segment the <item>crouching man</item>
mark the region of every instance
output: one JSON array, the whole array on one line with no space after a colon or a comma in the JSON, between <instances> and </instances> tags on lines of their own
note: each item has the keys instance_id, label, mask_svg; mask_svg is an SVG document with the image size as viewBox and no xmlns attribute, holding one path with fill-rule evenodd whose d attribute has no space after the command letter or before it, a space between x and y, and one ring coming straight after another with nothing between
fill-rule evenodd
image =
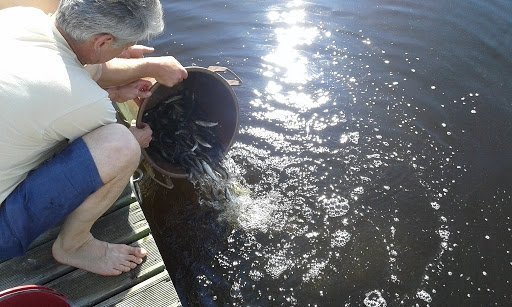
<instances>
[{"instance_id":1,"label":"crouching man","mask_svg":"<svg viewBox=\"0 0 512 307\"><path fill-rule=\"evenodd\" d=\"M0 10L0 40L2 44L0 57L0 261L24 254L33 239L63 221L60 232L52 247L53 256L59 262L102 275L117 275L135 268L147 254L142 248L99 241L90 232L93 223L110 207L123 191L140 160L141 149L150 145L152 131L149 126L129 129L117 123L112 100L119 102L148 96L151 83L142 78L151 78L170 87L187 77L187 71L172 57L151 57L132 59L118 58L137 42L153 37L163 31L162 7L158 0L62 0L54 14L50 16L35 8L15 7Z\"/></svg>"}]
</instances>

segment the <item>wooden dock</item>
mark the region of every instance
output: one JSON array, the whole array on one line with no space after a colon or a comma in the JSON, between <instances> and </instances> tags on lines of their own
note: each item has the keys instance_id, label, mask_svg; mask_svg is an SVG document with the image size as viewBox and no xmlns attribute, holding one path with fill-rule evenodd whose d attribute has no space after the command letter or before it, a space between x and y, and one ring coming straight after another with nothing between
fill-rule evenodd
<instances>
[{"instance_id":1,"label":"wooden dock","mask_svg":"<svg viewBox=\"0 0 512 307\"><path fill-rule=\"evenodd\" d=\"M121 243L144 247L148 251L148 255L144 262L135 269L127 273L112 277L104 277L65 265L57 263L51 255L51 246L59 231L59 227L54 228L41 236L33 243L26 255L5 261L0 263L0 291L23 285L41 285L51 288L64 295L73 306L180 306L182 306L151 232L149 225L140 206L128 188L107 213L102 216L95 224L92 229L93 235L98 239L114 243Z\"/></svg>"}]
</instances>

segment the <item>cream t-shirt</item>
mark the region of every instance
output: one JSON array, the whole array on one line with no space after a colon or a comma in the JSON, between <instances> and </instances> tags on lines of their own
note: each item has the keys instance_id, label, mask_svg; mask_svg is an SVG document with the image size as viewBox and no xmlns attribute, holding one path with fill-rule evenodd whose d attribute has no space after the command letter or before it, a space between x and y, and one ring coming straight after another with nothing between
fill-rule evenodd
<instances>
[{"instance_id":1,"label":"cream t-shirt","mask_svg":"<svg viewBox=\"0 0 512 307\"><path fill-rule=\"evenodd\" d=\"M0 203L4 200L20 182L25 179L28 172L36 168L43 162L54 154L60 143L73 140L103 125L116 122L115 111L106 91L100 88L93 78L98 78L101 73L97 64L86 68L80 63L70 47L54 25L52 18L38 9L15 7L0 10L0 71Z\"/></svg>"}]
</instances>

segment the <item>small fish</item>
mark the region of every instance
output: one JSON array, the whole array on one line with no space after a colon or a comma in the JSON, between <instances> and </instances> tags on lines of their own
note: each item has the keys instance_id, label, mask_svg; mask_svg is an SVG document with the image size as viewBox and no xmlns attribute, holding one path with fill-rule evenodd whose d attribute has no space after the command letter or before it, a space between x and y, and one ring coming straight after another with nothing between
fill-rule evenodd
<instances>
[{"instance_id":1,"label":"small fish","mask_svg":"<svg viewBox=\"0 0 512 307\"><path fill-rule=\"evenodd\" d=\"M184 109L180 106L176 104L174 106L177 112L178 111L180 113L184 113Z\"/></svg>"},{"instance_id":2,"label":"small fish","mask_svg":"<svg viewBox=\"0 0 512 307\"><path fill-rule=\"evenodd\" d=\"M198 144L197 140L194 145L191 149L192 153L193 152L197 149L198 145Z\"/></svg>"},{"instance_id":3,"label":"small fish","mask_svg":"<svg viewBox=\"0 0 512 307\"><path fill-rule=\"evenodd\" d=\"M219 122L211 122L199 120L196 120L195 123L200 126L205 127L213 127L219 124L217 123Z\"/></svg>"},{"instance_id":4,"label":"small fish","mask_svg":"<svg viewBox=\"0 0 512 307\"><path fill-rule=\"evenodd\" d=\"M195 153L196 155L197 153L197 156L203 160L208 161L206 162L211 163L213 162L210 156L204 152L200 150L196 150Z\"/></svg>"},{"instance_id":5,"label":"small fish","mask_svg":"<svg viewBox=\"0 0 512 307\"><path fill-rule=\"evenodd\" d=\"M229 174L225 168L221 165L217 163L216 163L212 165L211 166L212 170L213 170L219 174L220 174L221 178L226 180L230 178Z\"/></svg>"},{"instance_id":6,"label":"small fish","mask_svg":"<svg viewBox=\"0 0 512 307\"><path fill-rule=\"evenodd\" d=\"M226 186L224 190L224 194L226 199L231 202L233 201L233 198L230 192L229 191L228 187Z\"/></svg>"},{"instance_id":7,"label":"small fish","mask_svg":"<svg viewBox=\"0 0 512 307\"><path fill-rule=\"evenodd\" d=\"M160 133L159 137L156 139L158 139L160 144L165 145L170 145L174 143L174 141L167 135L163 133Z\"/></svg>"},{"instance_id":8,"label":"small fish","mask_svg":"<svg viewBox=\"0 0 512 307\"><path fill-rule=\"evenodd\" d=\"M200 160L194 157L192 160L196 169L200 172L203 173L203 168L201 163Z\"/></svg>"},{"instance_id":9,"label":"small fish","mask_svg":"<svg viewBox=\"0 0 512 307\"><path fill-rule=\"evenodd\" d=\"M163 148L162 149L161 147L159 152L162 157L168 162L174 161L173 160L173 158L169 156Z\"/></svg>"},{"instance_id":10,"label":"small fish","mask_svg":"<svg viewBox=\"0 0 512 307\"><path fill-rule=\"evenodd\" d=\"M193 138L201 145L208 148L212 148L213 147L199 136L198 135L194 135Z\"/></svg>"},{"instance_id":11,"label":"small fish","mask_svg":"<svg viewBox=\"0 0 512 307\"><path fill-rule=\"evenodd\" d=\"M218 179L216 175L215 175L213 171L207 163L203 161L201 161L202 163L203 169L207 175L211 177L213 180L218 181Z\"/></svg>"},{"instance_id":12,"label":"small fish","mask_svg":"<svg viewBox=\"0 0 512 307\"><path fill-rule=\"evenodd\" d=\"M162 103L166 104L178 101L178 100L183 99L183 96L182 95L178 95L178 96L171 97L167 100Z\"/></svg>"}]
</instances>

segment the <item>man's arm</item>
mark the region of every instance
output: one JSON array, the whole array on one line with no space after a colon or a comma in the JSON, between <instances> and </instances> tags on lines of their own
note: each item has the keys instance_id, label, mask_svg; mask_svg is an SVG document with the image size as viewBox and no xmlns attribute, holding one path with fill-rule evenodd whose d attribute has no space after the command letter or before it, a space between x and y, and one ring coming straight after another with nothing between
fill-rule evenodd
<instances>
[{"instance_id":1,"label":"man's arm","mask_svg":"<svg viewBox=\"0 0 512 307\"><path fill-rule=\"evenodd\" d=\"M124 85L143 78L152 78L163 85L172 86L180 82L187 77L187 71L173 56L164 56L162 57L151 57L132 59L115 58L103 64L102 73L97 82L102 88L106 88L114 86Z\"/></svg>"}]
</instances>

